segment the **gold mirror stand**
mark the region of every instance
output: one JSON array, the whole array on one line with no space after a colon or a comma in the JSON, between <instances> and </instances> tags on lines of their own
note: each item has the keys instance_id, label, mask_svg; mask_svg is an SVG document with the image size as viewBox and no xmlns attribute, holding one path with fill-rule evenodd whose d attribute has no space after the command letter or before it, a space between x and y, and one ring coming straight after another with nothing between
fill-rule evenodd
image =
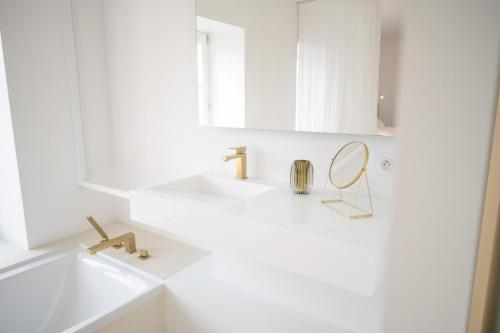
<instances>
[{"instance_id":1,"label":"gold mirror stand","mask_svg":"<svg viewBox=\"0 0 500 333\"><path fill-rule=\"evenodd\" d=\"M337 198L329 199L322 199L320 202L337 213L352 220L371 217L373 216L373 204L367 175L368 153L368 148L365 143L357 142L350 142L341 148L332 159L327 177L324 185L323 194L326 198L326 189L328 182L339 191L339 195ZM333 178L332 171L336 161L344 150L354 144L363 144L365 151L365 159L360 171L348 184L336 185ZM369 209L364 209L357 204L362 181L362 177L366 186L369 203ZM356 184L356 181L358 183L352 202L344 199L343 196L342 190L350 187ZM348 207L348 213L339 209L340 204Z\"/></svg>"},{"instance_id":2,"label":"gold mirror stand","mask_svg":"<svg viewBox=\"0 0 500 333\"><path fill-rule=\"evenodd\" d=\"M373 207L370 189L368 181L367 173L365 168L363 168L361 177L359 178L357 188L352 202L348 201L343 198L342 190L338 188L339 194L338 198L330 199L322 199L321 203L333 210L339 214L344 216L352 220L370 217L374 216L373 215ZM364 209L357 205L357 200L359 195L361 184L362 183L361 178L364 178L367 190L369 202L369 209ZM349 211L350 212L346 213L335 207L339 204L344 204L349 206ZM324 194L326 191L326 187L329 179L328 175L325 185ZM361 213L354 213L358 211Z\"/></svg>"}]
</instances>

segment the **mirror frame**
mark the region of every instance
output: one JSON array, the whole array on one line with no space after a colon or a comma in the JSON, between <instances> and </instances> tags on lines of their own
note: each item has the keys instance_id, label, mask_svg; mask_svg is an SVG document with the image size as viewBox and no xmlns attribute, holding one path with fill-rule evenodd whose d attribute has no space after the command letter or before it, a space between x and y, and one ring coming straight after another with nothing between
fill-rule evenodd
<instances>
[{"instance_id":1,"label":"mirror frame","mask_svg":"<svg viewBox=\"0 0 500 333\"><path fill-rule=\"evenodd\" d=\"M345 189L351 186L359 180L363 173L367 170L367 166L369 158L369 152L368 147L365 143L358 141L351 141L340 148L338 152L336 153L332 159L332 161L329 168L328 178L329 178L331 184L336 188L340 190ZM353 179L351 182L346 185L340 187L336 185L335 184L333 180L332 174L332 170L335 161L343 150L351 144L360 144L364 149L365 154L365 158L361 168L360 169L358 173Z\"/></svg>"}]
</instances>

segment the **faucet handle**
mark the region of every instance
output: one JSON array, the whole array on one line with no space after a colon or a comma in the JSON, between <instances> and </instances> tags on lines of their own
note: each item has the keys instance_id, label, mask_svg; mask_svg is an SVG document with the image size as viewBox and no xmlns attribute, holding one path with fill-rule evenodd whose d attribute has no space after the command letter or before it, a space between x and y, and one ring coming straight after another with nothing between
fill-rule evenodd
<instances>
[{"instance_id":1,"label":"faucet handle","mask_svg":"<svg viewBox=\"0 0 500 333\"><path fill-rule=\"evenodd\" d=\"M237 154L242 154L246 153L246 146L240 146L236 147L231 147L227 149L234 150L235 150Z\"/></svg>"},{"instance_id":2,"label":"faucet handle","mask_svg":"<svg viewBox=\"0 0 500 333\"><path fill-rule=\"evenodd\" d=\"M104 241L107 241L109 238L107 234L95 220L92 216L91 216L87 217L87 219L88 221L100 235Z\"/></svg>"}]
</instances>

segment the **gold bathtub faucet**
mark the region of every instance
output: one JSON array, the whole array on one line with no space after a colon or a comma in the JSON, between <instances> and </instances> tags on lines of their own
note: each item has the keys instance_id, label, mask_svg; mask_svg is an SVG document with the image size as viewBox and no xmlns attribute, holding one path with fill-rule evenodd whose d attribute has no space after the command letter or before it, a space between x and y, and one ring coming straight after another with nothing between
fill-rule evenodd
<instances>
[{"instance_id":1,"label":"gold bathtub faucet","mask_svg":"<svg viewBox=\"0 0 500 333\"><path fill-rule=\"evenodd\" d=\"M236 154L224 156L220 156L223 161L228 161L234 159L238 159L236 173L236 179L241 179L239 180L247 179L247 166L246 164L247 160L246 148L247 147L243 146L240 147L228 148L236 151Z\"/></svg>"},{"instance_id":2,"label":"gold bathtub faucet","mask_svg":"<svg viewBox=\"0 0 500 333\"><path fill-rule=\"evenodd\" d=\"M95 254L99 251L103 250L112 246L116 248L120 248L125 245L125 251L130 254L136 252L136 246L135 237L134 233L130 232L111 239L110 240L108 236L91 215L87 219L97 232L101 235L102 239L100 243L90 247L86 250L91 254Z\"/></svg>"}]
</instances>

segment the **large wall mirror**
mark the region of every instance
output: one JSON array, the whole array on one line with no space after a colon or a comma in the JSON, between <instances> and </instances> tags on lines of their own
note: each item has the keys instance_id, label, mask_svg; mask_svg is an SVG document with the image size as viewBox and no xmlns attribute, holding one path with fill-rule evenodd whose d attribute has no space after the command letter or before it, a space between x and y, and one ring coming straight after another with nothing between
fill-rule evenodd
<instances>
[{"instance_id":1,"label":"large wall mirror","mask_svg":"<svg viewBox=\"0 0 500 333\"><path fill-rule=\"evenodd\" d=\"M397 126L395 101L399 55L401 10L396 0L196 0L198 91L198 104L199 122L201 126L245 128L376 135L393 135Z\"/></svg>"}]
</instances>

